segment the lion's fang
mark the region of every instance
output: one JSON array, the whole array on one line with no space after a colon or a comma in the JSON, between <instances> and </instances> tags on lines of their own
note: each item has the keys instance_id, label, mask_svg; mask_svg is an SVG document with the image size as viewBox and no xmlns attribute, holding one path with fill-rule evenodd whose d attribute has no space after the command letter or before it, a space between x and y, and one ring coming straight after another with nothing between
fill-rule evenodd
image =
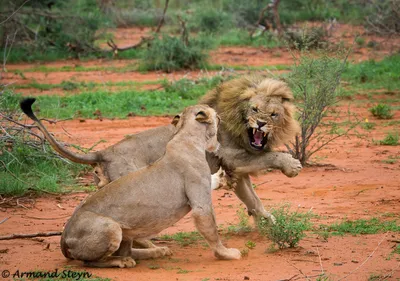
<instances>
[{"instance_id":1,"label":"lion's fang","mask_svg":"<svg viewBox=\"0 0 400 281\"><path fill-rule=\"evenodd\" d=\"M267 133L265 132L264 131L263 136L266 137Z\"/></svg>"},{"instance_id":2,"label":"lion's fang","mask_svg":"<svg viewBox=\"0 0 400 281\"><path fill-rule=\"evenodd\" d=\"M256 132L256 129L254 127L253 130L253 136Z\"/></svg>"}]
</instances>

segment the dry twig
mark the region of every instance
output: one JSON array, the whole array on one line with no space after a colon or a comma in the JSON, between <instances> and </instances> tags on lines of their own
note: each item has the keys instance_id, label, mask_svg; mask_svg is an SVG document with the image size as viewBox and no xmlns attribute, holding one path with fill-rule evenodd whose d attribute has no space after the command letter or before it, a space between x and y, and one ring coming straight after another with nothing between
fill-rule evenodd
<instances>
[{"instance_id":1,"label":"dry twig","mask_svg":"<svg viewBox=\"0 0 400 281\"><path fill-rule=\"evenodd\" d=\"M0 240L5 240L18 239L22 239L38 237L46 237L55 236L59 236L63 233L61 232L37 232L39 233L25 234L13 234L4 236L0 236Z\"/></svg>"}]
</instances>

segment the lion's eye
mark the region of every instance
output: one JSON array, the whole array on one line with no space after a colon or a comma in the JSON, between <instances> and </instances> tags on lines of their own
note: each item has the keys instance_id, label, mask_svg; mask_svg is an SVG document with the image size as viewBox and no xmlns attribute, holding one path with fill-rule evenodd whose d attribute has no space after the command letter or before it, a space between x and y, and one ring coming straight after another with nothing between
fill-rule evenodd
<instances>
[{"instance_id":1,"label":"lion's eye","mask_svg":"<svg viewBox=\"0 0 400 281\"><path fill-rule=\"evenodd\" d=\"M258 109L256 107L252 107L252 111L256 113L258 112Z\"/></svg>"},{"instance_id":2,"label":"lion's eye","mask_svg":"<svg viewBox=\"0 0 400 281\"><path fill-rule=\"evenodd\" d=\"M279 114L277 113L273 113L272 112L271 117L275 118L278 117Z\"/></svg>"}]
</instances>

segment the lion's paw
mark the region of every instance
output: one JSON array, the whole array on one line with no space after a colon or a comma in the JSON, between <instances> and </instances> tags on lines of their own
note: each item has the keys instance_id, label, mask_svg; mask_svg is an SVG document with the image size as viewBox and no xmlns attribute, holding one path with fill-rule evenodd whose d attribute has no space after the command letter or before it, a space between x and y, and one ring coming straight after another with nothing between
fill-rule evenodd
<instances>
[{"instance_id":1,"label":"lion's paw","mask_svg":"<svg viewBox=\"0 0 400 281\"><path fill-rule=\"evenodd\" d=\"M215 256L219 259L226 260L237 260L241 258L241 253L238 249L232 248L223 248L221 249L220 249L215 252Z\"/></svg>"},{"instance_id":2,"label":"lion's paw","mask_svg":"<svg viewBox=\"0 0 400 281\"><path fill-rule=\"evenodd\" d=\"M172 250L167 247L159 247L160 251L161 249L162 255L163 256L169 256L173 254Z\"/></svg>"},{"instance_id":3,"label":"lion's paw","mask_svg":"<svg viewBox=\"0 0 400 281\"><path fill-rule=\"evenodd\" d=\"M282 171L287 177L294 177L298 175L302 168L302 166L299 160L294 158L291 155L290 158L283 164Z\"/></svg>"},{"instance_id":4,"label":"lion's paw","mask_svg":"<svg viewBox=\"0 0 400 281\"><path fill-rule=\"evenodd\" d=\"M118 266L121 268L131 268L135 267L136 263L133 258L129 257L124 257L120 259L119 262Z\"/></svg>"}]
</instances>

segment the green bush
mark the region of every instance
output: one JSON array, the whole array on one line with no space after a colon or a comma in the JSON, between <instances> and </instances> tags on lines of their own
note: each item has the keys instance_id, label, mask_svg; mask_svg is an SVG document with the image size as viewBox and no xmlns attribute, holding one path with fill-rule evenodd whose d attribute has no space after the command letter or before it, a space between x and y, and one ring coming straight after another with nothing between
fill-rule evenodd
<instances>
[{"instance_id":1,"label":"green bush","mask_svg":"<svg viewBox=\"0 0 400 281\"><path fill-rule=\"evenodd\" d=\"M308 28L289 30L284 33L284 38L289 46L298 50L302 50L313 49L317 48L326 47L326 33L322 27L311 27L313 28Z\"/></svg>"},{"instance_id":2,"label":"green bush","mask_svg":"<svg viewBox=\"0 0 400 281\"><path fill-rule=\"evenodd\" d=\"M151 42L151 46L145 52L141 65L141 69L148 70L162 70L168 72L181 69L193 69L205 67L208 56L206 49L210 45L203 39L193 39L189 41L187 46L182 40L178 38L167 35L165 35L161 38L157 38Z\"/></svg>"},{"instance_id":3,"label":"green bush","mask_svg":"<svg viewBox=\"0 0 400 281\"><path fill-rule=\"evenodd\" d=\"M66 58L70 56L75 57L97 55L103 55L95 43L101 36L101 29L110 26L109 21L100 10L96 0L69 0L65 1L56 0L52 1L31 1L25 4L14 16L12 21L8 21L5 25L0 25L0 38L4 38L0 43L0 47L4 48L7 43L6 36L12 36L18 29L10 56L15 59L17 57L11 53L15 51L24 54L18 60L29 60L29 58ZM5 10L9 9L11 11L15 1L10 0L6 0L7 4Z\"/></svg>"},{"instance_id":4,"label":"green bush","mask_svg":"<svg viewBox=\"0 0 400 281\"><path fill-rule=\"evenodd\" d=\"M390 106L386 104L377 104L377 105L369 109L369 110L373 115L379 119L391 119L393 116L392 110Z\"/></svg>"},{"instance_id":5,"label":"green bush","mask_svg":"<svg viewBox=\"0 0 400 281\"><path fill-rule=\"evenodd\" d=\"M307 235L304 232L310 229L312 225L310 221L312 215L311 212L305 213L301 213L297 210L293 212L289 210L291 209L289 204L285 204L277 208L272 209L271 213L275 216L276 222L275 224L270 224L266 219L262 218L257 223L260 233L265 236L272 240L279 248L292 247L296 247L301 239Z\"/></svg>"},{"instance_id":6,"label":"green bush","mask_svg":"<svg viewBox=\"0 0 400 281\"><path fill-rule=\"evenodd\" d=\"M341 61L342 58L346 59L345 53L340 52L333 54L324 50L320 52L311 54L307 51L300 52L299 56L295 58L295 63L287 79L288 84L292 90L294 95L299 114L297 118L301 127L301 133L296 137L294 142L288 144L289 150L295 158L299 159L303 166L313 154L321 149L334 138L336 138L344 134L340 129L339 123L332 121L329 128L325 127L319 128L323 118L327 114L330 107L338 101L339 93L338 88L340 84L341 75L344 70L345 65L345 61ZM316 135L316 128L318 128L318 133ZM354 127L350 126L349 130Z\"/></svg>"},{"instance_id":7,"label":"green bush","mask_svg":"<svg viewBox=\"0 0 400 281\"><path fill-rule=\"evenodd\" d=\"M216 9L200 7L200 8L196 9L195 13L192 19L188 21L188 26L191 31L211 33L214 33L227 28L231 25L232 21L231 17L225 12Z\"/></svg>"},{"instance_id":8,"label":"green bush","mask_svg":"<svg viewBox=\"0 0 400 281\"><path fill-rule=\"evenodd\" d=\"M394 146L399 145L399 138L400 140L399 133L397 132L393 133L388 133L383 140L382 140L378 142L382 145L387 145Z\"/></svg>"}]
</instances>

